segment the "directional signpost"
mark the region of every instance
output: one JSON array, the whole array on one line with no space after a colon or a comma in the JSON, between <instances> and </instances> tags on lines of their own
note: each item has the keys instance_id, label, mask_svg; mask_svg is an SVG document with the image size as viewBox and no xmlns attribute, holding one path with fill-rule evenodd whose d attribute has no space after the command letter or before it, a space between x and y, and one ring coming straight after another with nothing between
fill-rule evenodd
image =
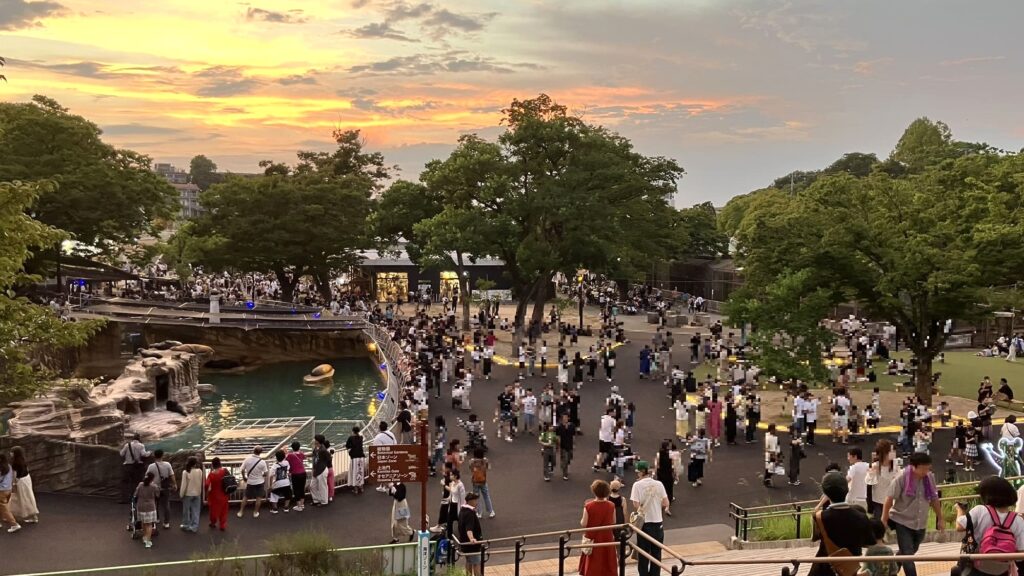
<instances>
[{"instance_id":1,"label":"directional signpost","mask_svg":"<svg viewBox=\"0 0 1024 576\"><path fill-rule=\"evenodd\" d=\"M424 420L419 426L419 444L371 445L368 452L369 468L369 478L379 483L421 483L421 527L418 540L419 546L418 555L418 576L427 576L429 572L429 537L427 517L427 482L429 477L427 425Z\"/></svg>"},{"instance_id":2,"label":"directional signpost","mask_svg":"<svg viewBox=\"0 0 1024 576\"><path fill-rule=\"evenodd\" d=\"M423 449L418 445L381 445L369 447L369 477L379 483L408 483L421 482L427 472L422 453Z\"/></svg>"}]
</instances>

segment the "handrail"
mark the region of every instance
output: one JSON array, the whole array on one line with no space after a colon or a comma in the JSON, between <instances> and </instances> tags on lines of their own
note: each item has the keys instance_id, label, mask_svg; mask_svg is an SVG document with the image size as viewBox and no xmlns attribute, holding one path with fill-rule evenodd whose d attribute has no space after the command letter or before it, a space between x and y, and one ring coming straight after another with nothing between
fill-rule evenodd
<instances>
[{"instance_id":1,"label":"handrail","mask_svg":"<svg viewBox=\"0 0 1024 576\"><path fill-rule=\"evenodd\" d=\"M471 544L485 544L489 546L494 543L501 542L531 539L543 537L569 535L582 532L602 530L613 530L625 528L633 528L629 523L624 523L597 527L570 529L548 532L536 533L507 537L482 540L478 540ZM452 541L456 544L461 545L462 543L453 534Z\"/></svg>"},{"instance_id":2,"label":"handrail","mask_svg":"<svg viewBox=\"0 0 1024 576\"><path fill-rule=\"evenodd\" d=\"M945 562L972 561L1009 561L1024 560L1024 551L1015 553L969 554L908 555L880 556L835 556L785 559L781 558L769 559L710 560L702 560L684 561L687 566L729 565L791 563L821 563L885 561L890 562Z\"/></svg>"},{"instance_id":3,"label":"handrail","mask_svg":"<svg viewBox=\"0 0 1024 576\"><path fill-rule=\"evenodd\" d=\"M681 572L681 567L685 567L685 561L679 566L668 566L645 551L635 544L629 542L629 546L637 553L643 556L651 563L662 569L674 574L680 572Z\"/></svg>"},{"instance_id":4,"label":"handrail","mask_svg":"<svg viewBox=\"0 0 1024 576\"><path fill-rule=\"evenodd\" d=\"M72 574L91 574L111 571L134 570L140 569L145 570L168 566L180 566L218 562L229 562L264 559L279 556L283 554L267 553L235 556L220 558L196 558L187 560L167 561L156 563L114 566L21 574L17 576L56 576ZM330 553L346 553L414 547L416 542L357 547L335 548L324 551ZM301 552L288 552L283 555L297 555Z\"/></svg>"},{"instance_id":5,"label":"handrail","mask_svg":"<svg viewBox=\"0 0 1024 576\"><path fill-rule=\"evenodd\" d=\"M665 552L679 560L685 563L685 560L669 547L641 530L634 530L634 533L646 539Z\"/></svg>"}]
</instances>

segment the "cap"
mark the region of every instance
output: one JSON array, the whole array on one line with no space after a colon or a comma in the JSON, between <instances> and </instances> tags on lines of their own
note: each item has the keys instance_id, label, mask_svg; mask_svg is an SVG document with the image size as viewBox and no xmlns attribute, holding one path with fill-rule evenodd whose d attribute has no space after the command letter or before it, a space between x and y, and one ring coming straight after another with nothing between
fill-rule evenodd
<instances>
[{"instance_id":1,"label":"cap","mask_svg":"<svg viewBox=\"0 0 1024 576\"><path fill-rule=\"evenodd\" d=\"M638 460L635 464L636 471L643 471L645 472L649 470L649 463L644 460Z\"/></svg>"},{"instance_id":2,"label":"cap","mask_svg":"<svg viewBox=\"0 0 1024 576\"><path fill-rule=\"evenodd\" d=\"M832 471L824 475L821 482L821 488L823 493L833 501L845 499L848 492L848 485L845 477L840 472Z\"/></svg>"},{"instance_id":3,"label":"cap","mask_svg":"<svg viewBox=\"0 0 1024 576\"><path fill-rule=\"evenodd\" d=\"M479 499L479 495L474 492L470 492L466 494L465 499L467 502Z\"/></svg>"},{"instance_id":4,"label":"cap","mask_svg":"<svg viewBox=\"0 0 1024 576\"><path fill-rule=\"evenodd\" d=\"M618 479L614 480L610 483L610 487L613 492L619 491L623 486L623 485Z\"/></svg>"}]
</instances>

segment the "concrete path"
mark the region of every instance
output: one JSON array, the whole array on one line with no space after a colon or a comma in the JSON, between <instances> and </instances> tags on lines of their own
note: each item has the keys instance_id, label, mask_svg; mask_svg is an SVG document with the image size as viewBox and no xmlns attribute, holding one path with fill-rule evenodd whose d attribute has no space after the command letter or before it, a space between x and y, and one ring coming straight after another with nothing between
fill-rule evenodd
<instances>
[{"instance_id":1,"label":"concrete path","mask_svg":"<svg viewBox=\"0 0 1024 576\"><path fill-rule=\"evenodd\" d=\"M175 527L159 536L153 549L145 550L138 541L130 541L124 528L129 516L127 507L92 497L40 494L41 524L28 526L15 536L0 532L0 575L188 559L216 545L227 545L240 554L264 553L267 539L289 531L310 530L325 532L338 547L388 543L391 498L370 490L359 497L343 490L328 508L308 508L302 513L271 515L265 510L259 519L230 516L227 533L207 531L205 517L199 534L184 534ZM515 378L513 367L497 366L492 380L474 382L471 401L486 421L493 468L489 482L498 517L483 520L484 537L500 537L578 527L583 502L590 497L589 484L596 478L611 479L606 473L593 473L590 468L597 448L597 423L610 386L605 380L583 384L581 410L584 435L577 438L576 456L570 469L570 481L543 482L539 449L533 436L521 437L510 443L497 439L490 420L501 388ZM723 447L715 451L713 461L707 467L704 487L693 488L684 483L677 486L672 518L666 520L666 531L719 523L727 529L711 537L692 538L678 544L726 539L733 522L728 515L730 502L751 505L811 499L820 495L816 483L830 460L845 463L845 449L827 442L819 443L803 462L803 486L794 488L779 480L775 489L761 486L762 433L755 444ZM645 458L652 459L661 440L674 434L674 421L662 383L638 379L638 354L654 326L631 320L628 335L634 342L619 349L615 381L624 397L637 405L634 450ZM431 414L444 414L455 437L466 438L453 425L458 414L452 411L447 388L441 401L432 400ZM436 520L441 487L433 481L428 488L428 515ZM681 364L688 359L688 329L678 329L676 352ZM418 485L410 485L409 501L414 520L420 513ZM532 377L525 383L538 391L555 376L549 371L549 378ZM940 435L933 445L946 446L949 440ZM181 518L176 508L173 519Z\"/></svg>"}]
</instances>

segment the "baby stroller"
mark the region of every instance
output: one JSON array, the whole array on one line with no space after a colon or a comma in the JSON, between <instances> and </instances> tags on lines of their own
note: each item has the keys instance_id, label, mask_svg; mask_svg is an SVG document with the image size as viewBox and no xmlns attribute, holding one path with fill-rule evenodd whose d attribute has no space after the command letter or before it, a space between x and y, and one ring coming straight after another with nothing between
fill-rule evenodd
<instances>
[{"instance_id":1,"label":"baby stroller","mask_svg":"<svg viewBox=\"0 0 1024 576\"><path fill-rule=\"evenodd\" d=\"M139 518L137 507L137 499L133 495L130 502L130 518L126 528L132 540L137 540L141 538L143 533L143 525ZM157 537L157 529L155 525L153 528L152 535Z\"/></svg>"}]
</instances>

